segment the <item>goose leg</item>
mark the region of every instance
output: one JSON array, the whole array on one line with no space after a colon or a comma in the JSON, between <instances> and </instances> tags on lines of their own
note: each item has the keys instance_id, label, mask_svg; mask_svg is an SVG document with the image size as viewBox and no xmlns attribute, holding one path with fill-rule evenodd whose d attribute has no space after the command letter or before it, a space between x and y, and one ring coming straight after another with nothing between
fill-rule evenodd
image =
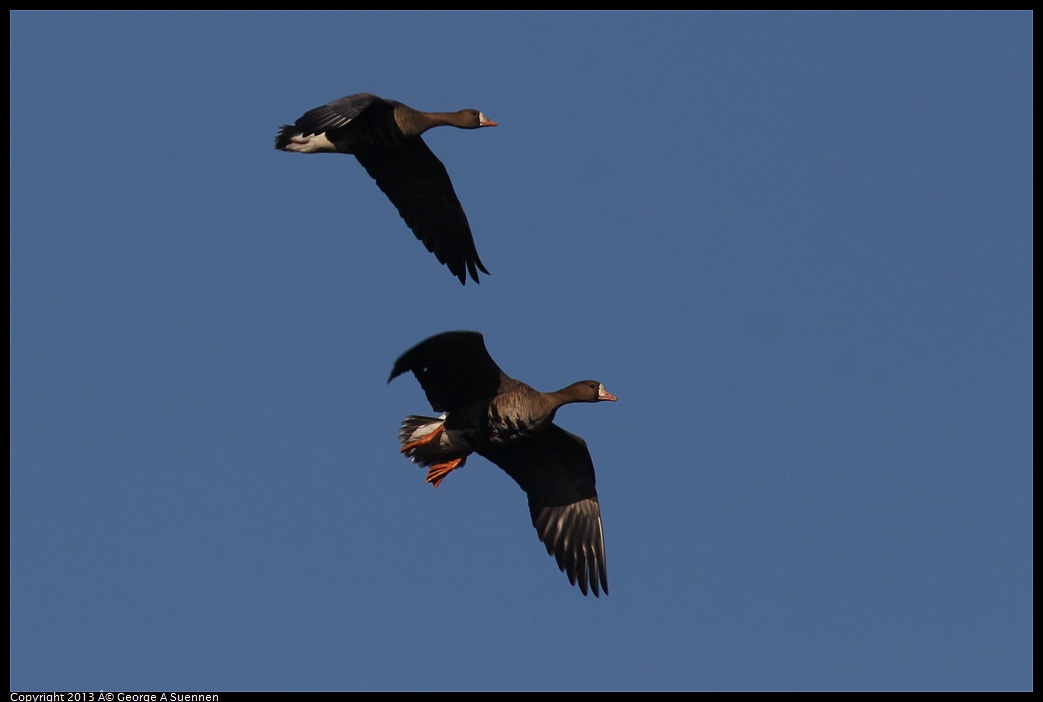
<instances>
[{"instance_id":1,"label":"goose leg","mask_svg":"<svg viewBox=\"0 0 1043 702\"><path fill-rule=\"evenodd\" d=\"M459 467L464 462L464 457L459 457L439 464L430 466L426 483L432 483L433 487L437 488L444 478L453 470Z\"/></svg>"}]
</instances>

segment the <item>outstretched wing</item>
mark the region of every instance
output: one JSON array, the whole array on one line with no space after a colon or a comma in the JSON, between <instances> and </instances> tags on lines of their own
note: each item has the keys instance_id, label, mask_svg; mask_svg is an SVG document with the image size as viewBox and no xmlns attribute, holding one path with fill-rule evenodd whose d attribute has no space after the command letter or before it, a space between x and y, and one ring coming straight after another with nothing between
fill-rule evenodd
<instances>
[{"instance_id":1,"label":"outstretched wing","mask_svg":"<svg viewBox=\"0 0 1043 702\"><path fill-rule=\"evenodd\" d=\"M490 399L504 388L516 382L502 371L488 353L482 334L471 331L454 331L440 334L427 339L406 352L396 360L388 381L407 371L411 371L417 379L435 411L449 411L474 401Z\"/></svg>"},{"instance_id":2,"label":"outstretched wing","mask_svg":"<svg viewBox=\"0 0 1043 702\"><path fill-rule=\"evenodd\" d=\"M446 168L420 137L398 139L384 144L361 144L354 147L354 155L396 208L402 218L418 240L464 284L468 273L478 283L478 270L488 273L478 255L468 220L456 194Z\"/></svg>"},{"instance_id":3,"label":"outstretched wing","mask_svg":"<svg viewBox=\"0 0 1043 702\"><path fill-rule=\"evenodd\" d=\"M532 521L540 539L572 584L579 586L585 596L591 589L596 597L600 590L608 593L607 572L600 510L595 485L595 475L591 456L583 439L553 424L540 434L502 446L483 449L478 452L509 474L527 494Z\"/></svg>"}]
</instances>

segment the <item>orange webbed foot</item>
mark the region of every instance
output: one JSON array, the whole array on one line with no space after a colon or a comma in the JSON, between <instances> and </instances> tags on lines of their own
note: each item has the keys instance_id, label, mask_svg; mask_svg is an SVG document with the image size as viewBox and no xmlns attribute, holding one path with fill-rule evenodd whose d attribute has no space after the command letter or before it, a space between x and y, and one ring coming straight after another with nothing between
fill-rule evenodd
<instances>
[{"instance_id":1,"label":"orange webbed foot","mask_svg":"<svg viewBox=\"0 0 1043 702\"><path fill-rule=\"evenodd\" d=\"M459 467L463 462L465 458L459 457L446 462L431 466L429 470L426 482L433 484L433 487L437 488L447 475L453 470Z\"/></svg>"}]
</instances>

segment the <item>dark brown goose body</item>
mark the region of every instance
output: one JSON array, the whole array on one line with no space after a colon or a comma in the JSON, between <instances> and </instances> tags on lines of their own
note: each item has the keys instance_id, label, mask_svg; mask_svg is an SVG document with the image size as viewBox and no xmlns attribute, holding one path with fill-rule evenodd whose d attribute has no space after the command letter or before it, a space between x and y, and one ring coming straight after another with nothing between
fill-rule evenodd
<instances>
[{"instance_id":1,"label":"dark brown goose body","mask_svg":"<svg viewBox=\"0 0 1043 702\"><path fill-rule=\"evenodd\" d=\"M408 416L399 433L403 453L422 466L430 466L428 481L437 486L451 470L461 467L470 453L477 453L506 471L527 494L532 522L540 538L572 584L578 584L583 594L608 592L602 528L593 463L584 440L553 423L557 410L567 403L617 400L596 381L581 381L555 392L543 393L505 374L489 356L481 333L461 331L438 334L403 354L396 362L388 381L409 370L418 379L433 409L445 413L440 417Z\"/></svg>"},{"instance_id":2,"label":"dark brown goose body","mask_svg":"<svg viewBox=\"0 0 1043 702\"><path fill-rule=\"evenodd\" d=\"M421 135L434 126L449 126L468 129L497 125L477 110L469 109L453 112L431 113L415 110L401 103L360 92L308 111L292 125L283 125L276 134L275 147L280 150L302 153L341 153L354 155L397 209L413 234L464 284L468 273L478 283L478 270L488 274L478 255L467 219L445 167L422 140Z\"/></svg>"}]
</instances>

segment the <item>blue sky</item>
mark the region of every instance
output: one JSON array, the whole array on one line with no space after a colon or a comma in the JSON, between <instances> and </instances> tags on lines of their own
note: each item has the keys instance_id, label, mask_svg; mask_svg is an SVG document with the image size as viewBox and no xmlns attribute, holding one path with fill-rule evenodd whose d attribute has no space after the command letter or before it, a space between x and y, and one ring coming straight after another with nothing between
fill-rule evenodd
<instances>
[{"instance_id":1,"label":"blue sky","mask_svg":"<svg viewBox=\"0 0 1043 702\"><path fill-rule=\"evenodd\" d=\"M1032 183L1032 15L1025 13L15 13L11 14L11 689L160 690L1026 690L1032 688ZM446 329L478 329L503 370L545 391L588 377L602 381L619 402L564 407L557 423L587 439L598 474L611 595L583 598L537 542L522 492L497 468L477 456L435 491L396 449L401 417L430 410L411 376L385 383L395 357L420 340ZM364 90L430 111L477 107L501 126L474 132L439 128L425 138L450 171L490 277L463 287L421 247L353 157L278 153L271 145L278 126L329 100Z\"/></svg>"}]
</instances>

